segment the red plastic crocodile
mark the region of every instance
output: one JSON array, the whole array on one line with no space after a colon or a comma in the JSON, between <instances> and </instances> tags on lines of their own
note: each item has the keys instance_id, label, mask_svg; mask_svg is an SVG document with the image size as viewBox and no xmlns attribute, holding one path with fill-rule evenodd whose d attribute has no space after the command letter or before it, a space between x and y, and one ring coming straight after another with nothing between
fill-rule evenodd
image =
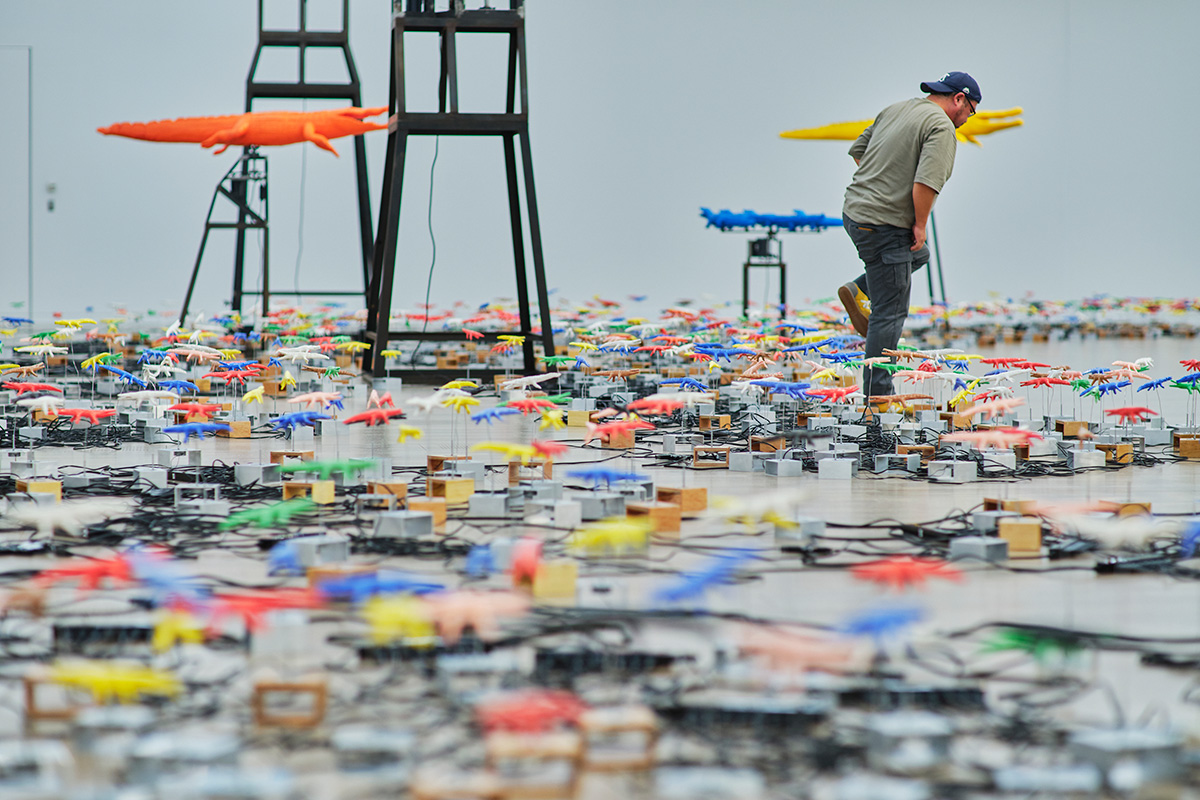
<instances>
[{"instance_id":1,"label":"red plastic crocodile","mask_svg":"<svg viewBox=\"0 0 1200 800\"><path fill-rule=\"evenodd\" d=\"M170 142L196 142L206 148L221 145L214 153L222 153L230 146L269 145L283 145L309 141L337 156L337 152L328 140L387 128L386 124L367 122L363 119L387 112L387 106L370 108L347 107L339 109L309 112L251 112L239 115L204 117L191 117L142 123L118 123L97 129L100 133L144 140Z\"/></svg>"}]
</instances>

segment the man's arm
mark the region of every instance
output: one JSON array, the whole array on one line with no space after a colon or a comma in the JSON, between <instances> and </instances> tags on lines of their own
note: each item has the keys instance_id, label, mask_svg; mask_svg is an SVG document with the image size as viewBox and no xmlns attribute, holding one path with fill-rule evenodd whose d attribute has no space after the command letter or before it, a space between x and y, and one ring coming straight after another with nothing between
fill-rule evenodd
<instances>
[{"instance_id":1,"label":"man's arm","mask_svg":"<svg viewBox=\"0 0 1200 800\"><path fill-rule=\"evenodd\" d=\"M914 243L909 250L917 250L925 244L926 236L926 225L934 203L938 193L931 187L925 184L917 182L913 184L912 196L915 214L915 222L912 230Z\"/></svg>"},{"instance_id":2,"label":"man's arm","mask_svg":"<svg viewBox=\"0 0 1200 800\"><path fill-rule=\"evenodd\" d=\"M860 163L865 154L873 132L874 122L859 135L851 146L848 152L855 161L856 165Z\"/></svg>"}]
</instances>

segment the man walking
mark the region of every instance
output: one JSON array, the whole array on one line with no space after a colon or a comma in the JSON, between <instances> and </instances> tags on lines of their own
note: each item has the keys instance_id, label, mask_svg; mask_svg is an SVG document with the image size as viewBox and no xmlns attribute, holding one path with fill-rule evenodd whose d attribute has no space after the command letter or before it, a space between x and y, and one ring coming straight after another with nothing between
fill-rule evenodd
<instances>
[{"instance_id":1,"label":"man walking","mask_svg":"<svg viewBox=\"0 0 1200 800\"><path fill-rule=\"evenodd\" d=\"M966 72L950 72L939 80L919 84L927 96L901 101L885 108L854 142L849 152L858 166L844 198L843 215L845 228L866 268L863 274L837 291L856 331L866 337L865 357L879 357L884 349L894 349L898 343L909 308L912 272L927 264L931 255L925 242L926 228L933 203L952 173L956 149L955 130L975 114L982 95L976 81ZM869 396L893 394L891 373L884 369L866 367L863 392Z\"/></svg>"}]
</instances>

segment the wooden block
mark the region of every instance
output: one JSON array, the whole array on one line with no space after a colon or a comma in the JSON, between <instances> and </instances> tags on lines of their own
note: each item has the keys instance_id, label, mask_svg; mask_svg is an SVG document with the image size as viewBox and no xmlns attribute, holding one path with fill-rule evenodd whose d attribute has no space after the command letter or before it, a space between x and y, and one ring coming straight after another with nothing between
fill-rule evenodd
<instances>
[{"instance_id":1,"label":"wooden block","mask_svg":"<svg viewBox=\"0 0 1200 800\"><path fill-rule=\"evenodd\" d=\"M695 469L728 469L731 446L694 446L692 466ZM723 458L714 461L706 456L715 455Z\"/></svg>"},{"instance_id":2,"label":"wooden block","mask_svg":"<svg viewBox=\"0 0 1200 800\"><path fill-rule=\"evenodd\" d=\"M552 798L575 798L578 792L579 764L583 749L583 736L577 731L552 730L535 732L519 732L497 731L489 732L485 738L485 764L500 774L503 785L503 796L508 800L548 800Z\"/></svg>"},{"instance_id":3,"label":"wooden block","mask_svg":"<svg viewBox=\"0 0 1200 800\"><path fill-rule=\"evenodd\" d=\"M920 454L922 465L927 464L929 460L933 456L935 449L934 445L918 444L909 445L903 444L897 445L897 453L903 455L910 453L915 452Z\"/></svg>"},{"instance_id":4,"label":"wooden block","mask_svg":"<svg viewBox=\"0 0 1200 800\"><path fill-rule=\"evenodd\" d=\"M251 435L251 424L250 420L234 420L226 423L230 426L230 431L220 431L215 435L225 438L249 439Z\"/></svg>"},{"instance_id":5,"label":"wooden block","mask_svg":"<svg viewBox=\"0 0 1200 800\"><path fill-rule=\"evenodd\" d=\"M84 706L73 705L45 708L39 705L38 698L38 687L51 683L45 667L39 665L27 672L23 679L25 708L24 713L26 724L42 721L59 721L72 720Z\"/></svg>"},{"instance_id":6,"label":"wooden block","mask_svg":"<svg viewBox=\"0 0 1200 800\"><path fill-rule=\"evenodd\" d=\"M586 771L639 770L652 768L655 763L655 754L659 728L657 717L649 707L635 706L592 708L582 713L577 723L584 738L584 750L581 766ZM644 748L633 747L607 752L602 740L619 741L623 744L632 743L631 734L641 734L644 738Z\"/></svg>"},{"instance_id":7,"label":"wooden block","mask_svg":"<svg viewBox=\"0 0 1200 800\"><path fill-rule=\"evenodd\" d=\"M707 509L707 489L703 487L658 487L656 493L656 499L661 502L671 503L679 506L683 516L691 516L693 512L701 511Z\"/></svg>"},{"instance_id":8,"label":"wooden block","mask_svg":"<svg viewBox=\"0 0 1200 800\"><path fill-rule=\"evenodd\" d=\"M281 450L270 451L269 459L271 464L284 464L286 459L291 459L305 461L311 461L315 459L315 452L312 450L291 450L289 451Z\"/></svg>"},{"instance_id":9,"label":"wooden block","mask_svg":"<svg viewBox=\"0 0 1200 800\"><path fill-rule=\"evenodd\" d=\"M45 359L48 368L65 367L67 363L67 355L48 355Z\"/></svg>"},{"instance_id":10,"label":"wooden block","mask_svg":"<svg viewBox=\"0 0 1200 800\"><path fill-rule=\"evenodd\" d=\"M193 382L197 387L199 394L211 394L211 378L196 378Z\"/></svg>"},{"instance_id":11,"label":"wooden block","mask_svg":"<svg viewBox=\"0 0 1200 800\"><path fill-rule=\"evenodd\" d=\"M1071 420L1055 420L1055 430L1062 434L1063 438L1079 438L1081 431L1085 434L1089 431L1087 421Z\"/></svg>"},{"instance_id":12,"label":"wooden block","mask_svg":"<svg viewBox=\"0 0 1200 800\"><path fill-rule=\"evenodd\" d=\"M567 416L566 423L568 427L574 427L585 428L591 419L591 415L596 412L584 410L567 410Z\"/></svg>"},{"instance_id":13,"label":"wooden block","mask_svg":"<svg viewBox=\"0 0 1200 800\"><path fill-rule=\"evenodd\" d=\"M449 355L438 355L436 358L436 369L443 370L458 369L460 366L460 358L456 353Z\"/></svg>"},{"instance_id":14,"label":"wooden block","mask_svg":"<svg viewBox=\"0 0 1200 800\"><path fill-rule=\"evenodd\" d=\"M447 504L445 499L440 497L412 497L407 500L406 507L413 511L427 511L433 514L434 525L435 529L444 528L447 518Z\"/></svg>"},{"instance_id":15,"label":"wooden block","mask_svg":"<svg viewBox=\"0 0 1200 800\"><path fill-rule=\"evenodd\" d=\"M396 497L398 504L403 505L406 498L407 498L408 484L403 482L391 482L369 481L367 482L368 493L390 495Z\"/></svg>"},{"instance_id":16,"label":"wooden block","mask_svg":"<svg viewBox=\"0 0 1200 800\"><path fill-rule=\"evenodd\" d=\"M1018 518L1001 518L998 522L998 536L1008 542L1010 555L1023 554L1040 554L1042 545L1041 538L1041 520L1034 517L1022 517Z\"/></svg>"},{"instance_id":17,"label":"wooden block","mask_svg":"<svg viewBox=\"0 0 1200 800\"><path fill-rule=\"evenodd\" d=\"M972 425L972 421L970 417L951 412L942 412L938 415L940 419L947 422L947 426L953 430L969 429Z\"/></svg>"},{"instance_id":18,"label":"wooden block","mask_svg":"<svg viewBox=\"0 0 1200 800\"><path fill-rule=\"evenodd\" d=\"M336 495L336 484L333 480L311 481L311 498L313 502L319 505L331 505L337 502Z\"/></svg>"},{"instance_id":19,"label":"wooden block","mask_svg":"<svg viewBox=\"0 0 1200 800\"><path fill-rule=\"evenodd\" d=\"M57 501L61 501L62 497L62 482L58 480L42 479L25 480L19 479L16 482L16 491L21 492L51 494L55 495Z\"/></svg>"},{"instance_id":20,"label":"wooden block","mask_svg":"<svg viewBox=\"0 0 1200 800\"><path fill-rule=\"evenodd\" d=\"M1200 458L1200 438L1179 438L1175 451L1176 455L1189 459Z\"/></svg>"},{"instance_id":21,"label":"wooden block","mask_svg":"<svg viewBox=\"0 0 1200 800\"><path fill-rule=\"evenodd\" d=\"M321 581L336 580L351 576L376 574L378 570L377 566L366 564L331 564L309 567L306 574L309 587L316 587Z\"/></svg>"},{"instance_id":22,"label":"wooden block","mask_svg":"<svg viewBox=\"0 0 1200 800\"><path fill-rule=\"evenodd\" d=\"M725 414L719 415L700 415L698 418L698 429L701 431L707 431L715 429L727 430L731 428L731 415Z\"/></svg>"},{"instance_id":23,"label":"wooden block","mask_svg":"<svg viewBox=\"0 0 1200 800\"><path fill-rule=\"evenodd\" d=\"M427 458L427 473L431 475L444 470L447 463L453 461L468 460L468 456L429 455Z\"/></svg>"},{"instance_id":24,"label":"wooden block","mask_svg":"<svg viewBox=\"0 0 1200 800\"><path fill-rule=\"evenodd\" d=\"M252 698L252 708L255 725L261 727L275 727L295 729L310 729L318 726L324 721L328 698L327 682L322 678L313 678L306 681L289 682L273 681L256 681L253 687ZM310 696L312 705L308 712L284 714L271 711L268 707L268 697L273 694L306 694Z\"/></svg>"},{"instance_id":25,"label":"wooden block","mask_svg":"<svg viewBox=\"0 0 1200 800\"><path fill-rule=\"evenodd\" d=\"M1096 444L1096 449L1106 453L1106 463L1127 464L1132 463L1133 453L1132 444L1127 442L1123 442L1116 444Z\"/></svg>"},{"instance_id":26,"label":"wooden block","mask_svg":"<svg viewBox=\"0 0 1200 800\"><path fill-rule=\"evenodd\" d=\"M526 465L517 460L508 462L508 485L515 485L526 479L552 479L553 469L553 462L549 461L536 462Z\"/></svg>"},{"instance_id":27,"label":"wooden block","mask_svg":"<svg viewBox=\"0 0 1200 800\"><path fill-rule=\"evenodd\" d=\"M1015 511L1024 515L1028 515L1032 514L1037 505L1037 501L1033 500L1004 499L996 498L989 498L985 497L983 500L983 510L992 510Z\"/></svg>"},{"instance_id":28,"label":"wooden block","mask_svg":"<svg viewBox=\"0 0 1200 800\"><path fill-rule=\"evenodd\" d=\"M784 437L780 436L759 436L755 435L750 437L750 450L753 452L776 452L785 449L785 444Z\"/></svg>"},{"instance_id":29,"label":"wooden block","mask_svg":"<svg viewBox=\"0 0 1200 800\"><path fill-rule=\"evenodd\" d=\"M426 480L426 497L437 498L442 498L447 505L454 505L467 503L470 497L475 491L474 479L468 477L460 478L444 478L432 477ZM409 509L413 508L410 502Z\"/></svg>"},{"instance_id":30,"label":"wooden block","mask_svg":"<svg viewBox=\"0 0 1200 800\"><path fill-rule=\"evenodd\" d=\"M328 505L336 502L336 484L332 479L324 481L283 481L282 486L282 498L285 500L304 497L310 497L315 504Z\"/></svg>"},{"instance_id":31,"label":"wooden block","mask_svg":"<svg viewBox=\"0 0 1200 800\"><path fill-rule=\"evenodd\" d=\"M1152 506L1151 502L1120 502L1100 501L1103 508L1110 511L1115 515L1119 517L1126 517L1140 515L1150 515L1152 512Z\"/></svg>"},{"instance_id":32,"label":"wooden block","mask_svg":"<svg viewBox=\"0 0 1200 800\"><path fill-rule=\"evenodd\" d=\"M311 485L305 481L283 481L281 485L282 489L282 499L286 500L304 497L308 496L311 490Z\"/></svg>"},{"instance_id":33,"label":"wooden block","mask_svg":"<svg viewBox=\"0 0 1200 800\"><path fill-rule=\"evenodd\" d=\"M35 585L29 588L11 590L4 601L4 615L14 615L17 611L32 618L39 619L45 615L45 596L46 592L44 588Z\"/></svg>"},{"instance_id":34,"label":"wooden block","mask_svg":"<svg viewBox=\"0 0 1200 800\"><path fill-rule=\"evenodd\" d=\"M650 502L646 503L626 503L626 512L628 518L643 518L649 520L655 533L679 534L681 527L681 507L673 503L659 502ZM678 535L666 538L678 539Z\"/></svg>"},{"instance_id":35,"label":"wooden block","mask_svg":"<svg viewBox=\"0 0 1200 800\"><path fill-rule=\"evenodd\" d=\"M576 586L578 574L578 564L575 560L558 559L539 562L535 573L532 588L534 598L540 600L574 600L576 596Z\"/></svg>"},{"instance_id":36,"label":"wooden block","mask_svg":"<svg viewBox=\"0 0 1200 800\"><path fill-rule=\"evenodd\" d=\"M601 446L608 449L632 449L635 445L635 431L629 430L627 431L617 431L610 434L602 441Z\"/></svg>"}]
</instances>

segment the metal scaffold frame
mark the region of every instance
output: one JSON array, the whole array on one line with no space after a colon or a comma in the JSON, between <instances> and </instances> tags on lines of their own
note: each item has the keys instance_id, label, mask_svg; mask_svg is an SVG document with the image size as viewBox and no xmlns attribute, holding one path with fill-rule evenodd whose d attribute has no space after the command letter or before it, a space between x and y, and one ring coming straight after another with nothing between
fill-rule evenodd
<instances>
[{"instance_id":1,"label":"metal scaffold frame","mask_svg":"<svg viewBox=\"0 0 1200 800\"><path fill-rule=\"evenodd\" d=\"M540 340L547 355L554 352L529 136L525 36L523 0L510 0L508 9L485 8L465 11L461 0L451 0L451 10L438 13L430 2L409 2L406 11L397 4L392 23L389 137L368 305L367 340L371 346L363 368L379 378L388 375L383 354L392 340L444 340L445 334L390 330L395 266L406 152L410 136L494 136L502 138L505 161L521 330L507 332L524 336L523 351L526 372L536 372L535 340L527 281L524 232L521 211L519 178L523 179L529 237L541 325ZM506 106L504 113L469 113L460 111L456 49L457 34L494 33L508 37ZM440 39L440 67L437 111L413 112L406 107L405 36L412 33L437 33ZM402 370L395 375L418 376L420 370ZM516 149L519 142L522 173L517 170Z\"/></svg>"}]
</instances>

